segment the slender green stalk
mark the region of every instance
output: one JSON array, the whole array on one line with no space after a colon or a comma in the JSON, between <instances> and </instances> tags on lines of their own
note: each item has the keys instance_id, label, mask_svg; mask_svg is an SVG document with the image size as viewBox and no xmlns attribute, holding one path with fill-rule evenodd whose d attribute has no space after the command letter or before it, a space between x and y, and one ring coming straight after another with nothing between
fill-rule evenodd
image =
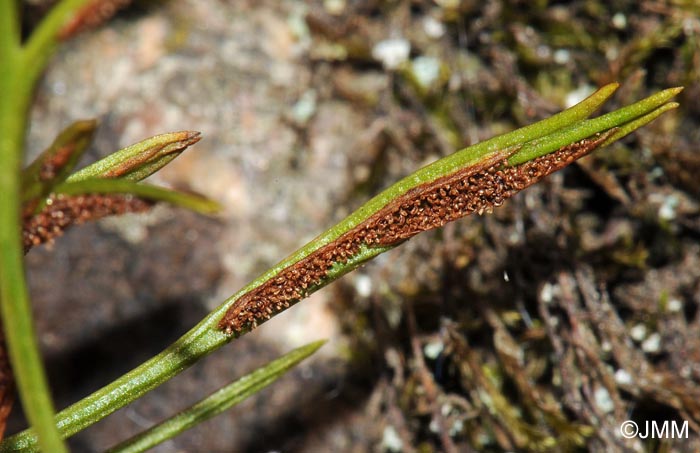
<instances>
[{"instance_id":1,"label":"slender green stalk","mask_svg":"<svg viewBox=\"0 0 700 453\"><path fill-rule=\"evenodd\" d=\"M473 146L432 164L403 179L372 199L347 218L328 230L256 279L227 300L171 346L164 351L115 381L57 414L56 421L62 435L70 436L136 399L177 374L201 358L244 332L236 332L232 335L226 335L218 327L220 320L232 305L256 288L264 284L285 269L338 238L417 185L434 180L493 156L500 150L528 149L528 144L562 140L572 144L582 133L577 124L582 124L586 137L621 127L645 116L664 104L669 93L653 97L634 108L611 114L603 120L581 121L604 102L615 89L617 85L608 85L575 107L546 120ZM336 262L321 282L306 291L306 295L322 287L371 258L394 246L382 247L362 247L345 262ZM8 438L0 446L0 451L34 451L36 443L34 432L28 430ZM541 146L535 154L545 152Z\"/></svg>"},{"instance_id":2,"label":"slender green stalk","mask_svg":"<svg viewBox=\"0 0 700 453\"><path fill-rule=\"evenodd\" d=\"M156 186L120 179L101 179L94 178L73 182L66 182L55 187L52 193L70 195L93 194L128 194L150 200L167 202L179 206L204 214L210 214L220 211L220 206L216 202L202 197L179 192Z\"/></svg>"},{"instance_id":3,"label":"slender green stalk","mask_svg":"<svg viewBox=\"0 0 700 453\"><path fill-rule=\"evenodd\" d=\"M54 423L53 408L35 336L25 279L20 226L20 170L28 110L35 83L56 47L59 32L76 12L90 0L61 0L50 12L35 30L24 47L20 46L20 25L17 0L0 0L0 100L0 191L0 278L0 303L8 348L21 399L30 424L37 431L39 445L43 451L60 453L66 449ZM202 209L211 210L212 206L205 206L192 197L186 197L185 202L192 202ZM159 163L155 162L149 165L155 169Z\"/></svg>"},{"instance_id":4,"label":"slender green stalk","mask_svg":"<svg viewBox=\"0 0 700 453\"><path fill-rule=\"evenodd\" d=\"M90 0L62 0L32 34L26 47L21 47L20 22L17 0L0 0L0 81L0 183L0 280L0 304L9 353L22 403L30 423L37 432L42 450L48 452L67 451L53 421L53 407L39 353L30 309L24 269L20 225L20 172L28 109L34 86L56 44L57 33L74 12Z\"/></svg>"},{"instance_id":5,"label":"slender green stalk","mask_svg":"<svg viewBox=\"0 0 700 453\"><path fill-rule=\"evenodd\" d=\"M171 418L128 440L110 449L108 453L132 453L143 452L163 442L180 434L186 430L223 412L236 405L271 384L300 362L314 353L324 344L326 340L314 342L296 349L215 392L199 402Z\"/></svg>"},{"instance_id":6,"label":"slender green stalk","mask_svg":"<svg viewBox=\"0 0 700 453\"><path fill-rule=\"evenodd\" d=\"M0 164L0 243L0 303L3 325L12 366L22 403L30 423L37 431L41 448L49 453L67 451L54 424L53 406L38 349L25 279L20 226L20 170L26 123L26 114L29 104L31 88L28 88L18 46L18 19L15 0L3 0L0 4L0 45L2 60L0 75Z\"/></svg>"},{"instance_id":7,"label":"slender green stalk","mask_svg":"<svg viewBox=\"0 0 700 453\"><path fill-rule=\"evenodd\" d=\"M11 54L19 48L20 42L19 20L17 8L17 1L13 0L4 0L0 2L0 63L0 67L4 67L5 62L10 62L12 58Z\"/></svg>"},{"instance_id":8,"label":"slender green stalk","mask_svg":"<svg viewBox=\"0 0 700 453\"><path fill-rule=\"evenodd\" d=\"M211 314L167 349L105 387L57 414L56 421L59 430L65 437L69 437L103 418L107 415L137 399L149 391L170 379L197 361L220 347L229 341L230 337L215 328L218 320L225 312L225 307L220 307ZM6 439L0 446L0 451L24 451L29 452L38 451L34 432L30 429Z\"/></svg>"},{"instance_id":9,"label":"slender green stalk","mask_svg":"<svg viewBox=\"0 0 700 453\"><path fill-rule=\"evenodd\" d=\"M22 65L24 69L23 73L27 84L32 87L43 71L49 59L54 52L58 44L58 35L60 31L75 14L80 8L87 4L90 0L62 0L55 5L32 33L24 47L22 55ZM12 0L2 0L3 3L7 2Z\"/></svg>"}]
</instances>

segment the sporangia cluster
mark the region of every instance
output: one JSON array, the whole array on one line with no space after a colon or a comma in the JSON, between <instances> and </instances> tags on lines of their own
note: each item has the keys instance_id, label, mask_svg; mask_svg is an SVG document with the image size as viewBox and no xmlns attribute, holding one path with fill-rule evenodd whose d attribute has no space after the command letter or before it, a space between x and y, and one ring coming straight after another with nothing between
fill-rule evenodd
<instances>
[{"instance_id":1,"label":"sporangia cluster","mask_svg":"<svg viewBox=\"0 0 700 453\"><path fill-rule=\"evenodd\" d=\"M23 243L25 253L34 246L50 241L61 235L66 228L74 224L79 224L109 216L135 212L143 212L151 208L152 203L130 195L112 194L87 194L74 196L60 195L52 196L48 201L46 206L37 214L25 215L23 222Z\"/></svg>"},{"instance_id":2,"label":"sporangia cluster","mask_svg":"<svg viewBox=\"0 0 700 453\"><path fill-rule=\"evenodd\" d=\"M497 155L489 160L411 189L360 224L337 239L284 269L275 276L235 301L220 321L219 327L230 334L254 327L307 296L311 291L323 285L326 276L335 263L344 263L361 251L362 246L370 247L395 245L421 232L443 226L448 222L473 213L481 214L501 205L506 199L592 151L608 138L609 134L603 134L591 139L587 139L563 147L556 151L517 166L508 166L507 154Z\"/></svg>"}]
</instances>

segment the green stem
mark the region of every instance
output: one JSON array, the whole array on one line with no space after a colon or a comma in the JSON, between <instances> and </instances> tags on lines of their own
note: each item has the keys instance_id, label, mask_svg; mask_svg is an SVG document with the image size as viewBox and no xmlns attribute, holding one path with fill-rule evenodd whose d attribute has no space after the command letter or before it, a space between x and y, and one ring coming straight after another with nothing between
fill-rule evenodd
<instances>
[{"instance_id":1,"label":"green stem","mask_svg":"<svg viewBox=\"0 0 700 453\"><path fill-rule=\"evenodd\" d=\"M58 35L61 29L76 12L91 0L63 0L56 4L32 33L24 47L24 51L22 56L25 70L24 75L26 80L26 84L32 87L38 78L42 73L49 59L53 54L58 44ZM2 2L12 2L12 0L2 0Z\"/></svg>"},{"instance_id":2,"label":"green stem","mask_svg":"<svg viewBox=\"0 0 700 453\"><path fill-rule=\"evenodd\" d=\"M605 87L578 105L546 120L469 147L419 170L398 182L372 199L344 220L328 230L256 279L227 300L175 343L161 353L115 381L57 414L56 419L60 431L66 436L70 436L138 398L234 338L226 335L218 329L218 323L231 305L252 290L262 285L285 269L349 231L391 202L420 184L448 175L461 168L475 164L499 151L513 148L522 150L534 143L540 148L529 157L543 153L542 143L549 145L563 139L569 143L574 143L581 134L588 136L622 126L655 110L677 91L665 91L633 106L590 121L582 121L604 102L618 85L614 84ZM308 289L306 295L317 290L374 257L393 247L363 247L345 262L337 262L318 285ZM35 435L30 431L25 431L7 439L0 446L0 451L34 451L36 442Z\"/></svg>"},{"instance_id":3,"label":"green stem","mask_svg":"<svg viewBox=\"0 0 700 453\"><path fill-rule=\"evenodd\" d=\"M20 223L20 175L28 110L35 84L55 46L57 33L73 12L89 0L64 0L54 8L33 34L26 48L21 48L18 0L0 0L0 123L0 226L0 305L8 349L21 400L29 422L37 431L39 445L44 452L59 452L67 451L54 422L53 407L35 335L24 270Z\"/></svg>"},{"instance_id":4,"label":"green stem","mask_svg":"<svg viewBox=\"0 0 700 453\"><path fill-rule=\"evenodd\" d=\"M10 62L12 58L12 53L19 48L20 42L19 19L16 0L4 0L0 2L0 61L4 67L4 62Z\"/></svg>"},{"instance_id":5,"label":"green stem","mask_svg":"<svg viewBox=\"0 0 700 453\"><path fill-rule=\"evenodd\" d=\"M121 407L137 399L149 391L170 379L200 359L227 343L231 338L216 329L217 320L225 313L225 307L219 307L196 326L164 351L108 385L56 415L57 426L62 434L67 437L76 433L96 422ZM37 451L36 437L32 430L27 430L5 440L0 446L0 451Z\"/></svg>"},{"instance_id":6,"label":"green stem","mask_svg":"<svg viewBox=\"0 0 700 453\"><path fill-rule=\"evenodd\" d=\"M0 303L3 325L12 366L22 403L30 423L38 432L40 445L43 451L52 452L67 451L54 423L53 407L35 335L25 278L20 224L20 170L31 88L25 78L25 69L21 63L19 49L5 41L1 46L3 50L3 65L0 74L0 160L0 249ZM13 14L8 4L14 4L14 0L4 0L0 10L3 32L13 29L8 27L6 14ZM7 40L6 36L0 39Z\"/></svg>"},{"instance_id":7,"label":"green stem","mask_svg":"<svg viewBox=\"0 0 700 453\"><path fill-rule=\"evenodd\" d=\"M220 206L214 201L198 196L175 191L143 183L139 183L124 179L101 179L93 178L74 182L65 182L53 188L53 193L69 195L96 194L121 194L130 195L154 201L162 201L204 214L212 214L220 211Z\"/></svg>"}]
</instances>

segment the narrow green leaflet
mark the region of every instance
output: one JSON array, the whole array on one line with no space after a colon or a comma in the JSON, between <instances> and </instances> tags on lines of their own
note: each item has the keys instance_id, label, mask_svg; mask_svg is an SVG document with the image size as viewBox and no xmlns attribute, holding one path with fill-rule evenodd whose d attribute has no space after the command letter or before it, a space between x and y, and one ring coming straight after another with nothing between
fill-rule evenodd
<instances>
[{"instance_id":1,"label":"narrow green leaflet","mask_svg":"<svg viewBox=\"0 0 700 453\"><path fill-rule=\"evenodd\" d=\"M581 121L571 126L564 128L541 139L532 141L525 145L508 160L511 165L517 165L553 151L568 144L614 128L618 128L611 138L607 139L605 144L610 144L615 136L615 140L619 139L654 119L664 112L677 107L677 103L665 103L681 92L683 88L677 87L664 90L631 105L593 119Z\"/></svg>"},{"instance_id":2,"label":"narrow green leaflet","mask_svg":"<svg viewBox=\"0 0 700 453\"><path fill-rule=\"evenodd\" d=\"M232 328L229 335L222 331L221 321L239 300L245 301L247 296L284 272L292 274L296 264L342 237L416 187L448 177L501 156L510 156L506 166L512 168L582 140L606 140L598 143L610 144L610 137L618 138L640 127L678 104L667 101L679 92L679 88L665 90L632 105L591 120L585 120L618 88L616 83L604 87L577 105L545 120L471 146L433 163L404 178L373 198L348 217L326 231L254 280L224 302L197 325L163 352L96 392L57 414L56 423L61 433L66 436L76 433L136 399L174 376L201 358L244 333ZM345 260L336 262L321 278L298 293L307 296L370 259L397 245L398 241L386 246L361 246ZM32 451L36 445L36 436L30 429L5 440L0 446L0 451ZM82 176L100 176L96 169L92 174Z\"/></svg>"},{"instance_id":3,"label":"narrow green leaflet","mask_svg":"<svg viewBox=\"0 0 700 453\"><path fill-rule=\"evenodd\" d=\"M161 201L186 208L204 214L212 214L220 211L220 205L214 201L197 195L193 195L143 183L139 183L126 179L110 179L90 178L74 182L66 182L54 188L53 194L75 195L88 194L127 194L154 201Z\"/></svg>"},{"instance_id":4,"label":"narrow green leaflet","mask_svg":"<svg viewBox=\"0 0 700 453\"><path fill-rule=\"evenodd\" d=\"M72 174L67 180L72 183L89 178L121 178L136 181L142 180L161 169L175 158L187 148L201 139L201 133L192 131L183 131L179 132L168 133L155 136L120 150Z\"/></svg>"},{"instance_id":5,"label":"narrow green leaflet","mask_svg":"<svg viewBox=\"0 0 700 453\"><path fill-rule=\"evenodd\" d=\"M47 196L54 186L64 181L72 171L92 140L97 124L95 120L76 121L58 135L52 144L41 154L23 171L21 184L22 202L26 202Z\"/></svg>"},{"instance_id":6,"label":"narrow green leaflet","mask_svg":"<svg viewBox=\"0 0 700 453\"><path fill-rule=\"evenodd\" d=\"M215 392L199 402L171 418L162 422L146 431L110 449L109 453L132 453L143 452L163 442L180 434L190 428L223 412L255 394L275 381L296 365L317 351L326 342L324 340L308 344L294 350Z\"/></svg>"}]
</instances>

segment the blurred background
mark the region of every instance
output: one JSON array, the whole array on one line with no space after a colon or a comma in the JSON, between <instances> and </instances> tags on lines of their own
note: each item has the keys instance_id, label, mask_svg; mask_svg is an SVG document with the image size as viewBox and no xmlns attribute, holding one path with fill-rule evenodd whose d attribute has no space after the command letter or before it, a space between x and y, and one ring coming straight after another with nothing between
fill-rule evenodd
<instances>
[{"instance_id":1,"label":"blurred background","mask_svg":"<svg viewBox=\"0 0 700 453\"><path fill-rule=\"evenodd\" d=\"M598 1L340 0L278 1L175 0L130 2L107 24L65 42L43 78L32 110L27 160L39 153L69 122L96 117L101 123L86 163L149 136L176 130L200 130L205 138L152 178L157 183L204 194L224 204L224 213L211 219L162 205L145 215L124 216L74 228L53 245L34 249L27 256L35 315L57 405L63 408L159 352L235 291L402 176L464 146L539 120L575 103L606 82L622 83L608 110L672 86L685 85L680 108L620 142L585 159L516 196L492 214L467 218L410 240L219 351L145 397L71 439L74 452L100 451L146 428L293 347L321 338L332 340L319 353L257 397L159 447L154 451L320 452L595 451L688 451L700 449L700 208L700 154L700 6L693 0ZM689 423L689 439L623 439L618 428L624 420ZM29 30L53 2L25 0L25 26ZM18 407L7 433L25 427Z\"/></svg>"}]
</instances>

